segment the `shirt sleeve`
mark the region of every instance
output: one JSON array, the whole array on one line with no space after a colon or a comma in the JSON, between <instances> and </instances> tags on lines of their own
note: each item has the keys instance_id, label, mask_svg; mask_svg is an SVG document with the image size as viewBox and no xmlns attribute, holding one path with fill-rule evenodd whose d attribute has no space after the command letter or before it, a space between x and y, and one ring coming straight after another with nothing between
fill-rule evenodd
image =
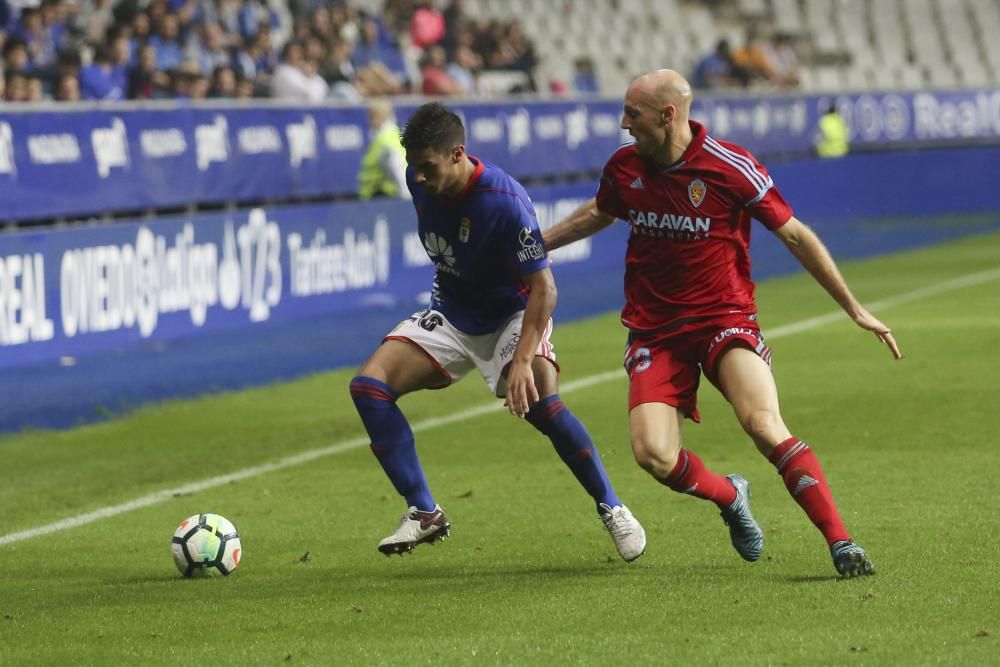
<instances>
[{"instance_id":1,"label":"shirt sleeve","mask_svg":"<svg viewBox=\"0 0 1000 667\"><path fill-rule=\"evenodd\" d=\"M742 203L752 217L758 220L768 229L774 230L785 224L793 215L792 209L779 192L765 167L749 152L730 143L726 152L726 161L733 167L732 172L731 184L736 200Z\"/></svg>"},{"instance_id":2,"label":"shirt sleeve","mask_svg":"<svg viewBox=\"0 0 1000 667\"><path fill-rule=\"evenodd\" d=\"M500 216L498 227L504 248L520 276L526 276L548 267L550 263L543 245L541 232L534 209L529 200L525 200L520 196L506 195L506 206L497 207Z\"/></svg>"},{"instance_id":3,"label":"shirt sleeve","mask_svg":"<svg viewBox=\"0 0 1000 667\"><path fill-rule=\"evenodd\" d=\"M620 219L628 219L628 212L619 195L619 185L615 177L615 171L613 163L609 161L606 165L601 177L596 195L596 202L598 210L605 214L612 215Z\"/></svg>"},{"instance_id":4,"label":"shirt sleeve","mask_svg":"<svg viewBox=\"0 0 1000 667\"><path fill-rule=\"evenodd\" d=\"M773 184L760 200L747 206L751 216L759 221L767 228L772 231L784 225L792 216L793 212L790 206Z\"/></svg>"}]
</instances>

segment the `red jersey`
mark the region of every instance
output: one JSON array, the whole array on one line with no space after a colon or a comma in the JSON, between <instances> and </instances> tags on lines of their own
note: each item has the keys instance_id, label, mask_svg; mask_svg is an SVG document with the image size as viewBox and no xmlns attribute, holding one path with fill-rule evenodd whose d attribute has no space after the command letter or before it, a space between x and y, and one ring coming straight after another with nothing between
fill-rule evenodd
<instances>
[{"instance_id":1,"label":"red jersey","mask_svg":"<svg viewBox=\"0 0 1000 667\"><path fill-rule=\"evenodd\" d=\"M621 147L606 164L596 197L598 210L630 222L631 229L626 256L625 289L627 302L622 312L622 323L633 331L652 331L674 325L681 320L755 311L754 285L750 277L750 218L755 218L772 231L791 219L792 210L774 186L764 167L746 150L734 144L712 139L701 124L690 120L693 139L679 161L665 168L638 156L635 145Z\"/></svg>"}]
</instances>

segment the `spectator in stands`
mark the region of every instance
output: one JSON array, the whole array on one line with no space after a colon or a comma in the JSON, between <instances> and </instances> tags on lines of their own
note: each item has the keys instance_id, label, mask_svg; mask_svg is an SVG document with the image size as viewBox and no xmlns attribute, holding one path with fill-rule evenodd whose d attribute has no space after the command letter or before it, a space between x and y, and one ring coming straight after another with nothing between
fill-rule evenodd
<instances>
[{"instance_id":1,"label":"spectator in stands","mask_svg":"<svg viewBox=\"0 0 1000 667\"><path fill-rule=\"evenodd\" d=\"M140 11L133 16L129 24L131 29L130 42L130 51L132 55L132 60L129 66L134 66L138 58L138 55L141 47L148 42L151 34L151 27L149 15Z\"/></svg>"},{"instance_id":2,"label":"spectator in stands","mask_svg":"<svg viewBox=\"0 0 1000 667\"><path fill-rule=\"evenodd\" d=\"M373 18L367 18L362 21L358 39L354 42L351 60L355 68L359 70L368 67L379 69L384 69L397 80L405 78L406 72L405 61L397 45L387 36L383 36L379 23Z\"/></svg>"},{"instance_id":3,"label":"spectator in stands","mask_svg":"<svg viewBox=\"0 0 1000 667\"><path fill-rule=\"evenodd\" d=\"M410 34L412 43L418 48L425 49L442 41L445 35L445 20L443 14L435 8L432 0L420 0L416 5L410 24Z\"/></svg>"},{"instance_id":4,"label":"spectator in stands","mask_svg":"<svg viewBox=\"0 0 1000 667\"><path fill-rule=\"evenodd\" d=\"M157 27L156 32L148 41L156 50L158 66L162 69L169 70L180 67L183 53L181 44L179 40L179 23L176 15L167 13L163 15Z\"/></svg>"},{"instance_id":5,"label":"spectator in stands","mask_svg":"<svg viewBox=\"0 0 1000 667\"><path fill-rule=\"evenodd\" d=\"M124 71L114 65L114 57L111 44L103 44L98 49L91 64L80 69L79 80L81 94L84 99L93 100L115 101L125 99L127 84Z\"/></svg>"},{"instance_id":6,"label":"spectator in stands","mask_svg":"<svg viewBox=\"0 0 1000 667\"><path fill-rule=\"evenodd\" d=\"M23 39L16 37L9 37L3 45L3 66L2 68L4 72L21 72L29 69L29 54L27 44Z\"/></svg>"},{"instance_id":7,"label":"spectator in stands","mask_svg":"<svg viewBox=\"0 0 1000 667\"><path fill-rule=\"evenodd\" d=\"M348 3L340 3L334 5L332 15L332 20L336 28L338 37L353 43L358 40L361 19L357 7Z\"/></svg>"},{"instance_id":8,"label":"spectator in stands","mask_svg":"<svg viewBox=\"0 0 1000 667\"><path fill-rule=\"evenodd\" d=\"M749 83L762 82L774 85L780 85L780 80L769 57L769 49L756 27L751 27L747 33L746 42L742 48L733 53L732 60L734 67L743 69L748 75Z\"/></svg>"},{"instance_id":9,"label":"spectator in stands","mask_svg":"<svg viewBox=\"0 0 1000 667\"><path fill-rule=\"evenodd\" d=\"M426 49L420 65L422 80L422 86L421 90L424 95L457 95L463 92L462 87L446 72L446 57L444 48L438 45L432 45Z\"/></svg>"},{"instance_id":10,"label":"spectator in stands","mask_svg":"<svg viewBox=\"0 0 1000 667\"><path fill-rule=\"evenodd\" d=\"M56 83L54 94L55 101L77 102L81 99L78 76L66 74L67 75L60 75Z\"/></svg>"},{"instance_id":11,"label":"spectator in stands","mask_svg":"<svg viewBox=\"0 0 1000 667\"><path fill-rule=\"evenodd\" d=\"M479 92L478 85L478 77L482 67L482 62L479 56L467 46L460 45L455 48L452 60L446 67L446 72L461 89L463 95L475 95Z\"/></svg>"},{"instance_id":12,"label":"spectator in stands","mask_svg":"<svg viewBox=\"0 0 1000 667\"><path fill-rule=\"evenodd\" d=\"M4 101L12 103L23 102L27 101L28 97L27 82L27 76L23 71L17 70L5 71L5 76Z\"/></svg>"},{"instance_id":13,"label":"spectator in stands","mask_svg":"<svg viewBox=\"0 0 1000 667\"><path fill-rule=\"evenodd\" d=\"M399 35L405 34L409 31L414 10L414 0L385 0L382 8L381 15L382 20L389 30L393 33Z\"/></svg>"},{"instance_id":14,"label":"spectator in stands","mask_svg":"<svg viewBox=\"0 0 1000 667\"><path fill-rule=\"evenodd\" d=\"M26 102L40 102L45 100L44 86L42 77L36 74L28 74L26 81Z\"/></svg>"},{"instance_id":15,"label":"spectator in stands","mask_svg":"<svg viewBox=\"0 0 1000 667\"><path fill-rule=\"evenodd\" d=\"M320 72L329 85L331 98L349 102L360 102L363 97L355 86L355 77L356 71L351 63L352 47L351 43L345 40L336 39L333 44L326 58L320 65Z\"/></svg>"},{"instance_id":16,"label":"spectator in stands","mask_svg":"<svg viewBox=\"0 0 1000 667\"><path fill-rule=\"evenodd\" d=\"M115 0L83 0L75 18L71 23L77 32L82 33L81 37L85 41L92 44L101 44L104 36L114 23L114 17L113 12L116 4Z\"/></svg>"},{"instance_id":17,"label":"spectator in stands","mask_svg":"<svg viewBox=\"0 0 1000 667\"><path fill-rule=\"evenodd\" d=\"M24 6L12 35L24 41L28 54L28 69L42 68L54 64L56 51L56 47L49 32L44 25L40 9L36 7Z\"/></svg>"},{"instance_id":18,"label":"spectator in stands","mask_svg":"<svg viewBox=\"0 0 1000 667\"><path fill-rule=\"evenodd\" d=\"M274 97L291 101L310 103L317 103L325 99L329 91L329 86L322 76L317 73L317 64L313 61L306 58L301 44L294 41L287 43L282 52L282 61L275 69L271 79L271 90Z\"/></svg>"},{"instance_id":19,"label":"spectator in stands","mask_svg":"<svg viewBox=\"0 0 1000 667\"><path fill-rule=\"evenodd\" d=\"M239 77L253 82L256 90L270 91L270 74L276 64L273 53L271 49L270 34L268 30L261 30L245 47L237 52L233 60L235 70Z\"/></svg>"},{"instance_id":20,"label":"spectator in stands","mask_svg":"<svg viewBox=\"0 0 1000 667\"><path fill-rule=\"evenodd\" d=\"M799 61L797 53L794 47L792 36L786 33L778 33L773 39L767 54L776 75L778 85L785 87L797 87L800 81L799 66Z\"/></svg>"},{"instance_id":21,"label":"spectator in stands","mask_svg":"<svg viewBox=\"0 0 1000 667\"><path fill-rule=\"evenodd\" d=\"M584 56L574 59L573 89L578 93L595 94L599 92L599 89L593 61L589 56Z\"/></svg>"},{"instance_id":22,"label":"spectator in stands","mask_svg":"<svg viewBox=\"0 0 1000 667\"><path fill-rule=\"evenodd\" d=\"M124 94L127 89L127 78L130 65L133 60L128 32L127 30L115 30L113 29L107 40L110 49L113 78L120 83Z\"/></svg>"},{"instance_id":23,"label":"spectator in stands","mask_svg":"<svg viewBox=\"0 0 1000 667\"><path fill-rule=\"evenodd\" d=\"M819 119L815 143L817 155L822 158L835 158L842 157L847 154L849 146L848 140L849 132L846 122L840 114L835 103L830 103L826 111Z\"/></svg>"},{"instance_id":24,"label":"spectator in stands","mask_svg":"<svg viewBox=\"0 0 1000 667\"><path fill-rule=\"evenodd\" d=\"M140 47L136 63L128 73L127 93L129 99L152 99L165 97L171 87L170 77L164 72L158 69L156 57L157 53L155 48L149 44Z\"/></svg>"},{"instance_id":25,"label":"spectator in stands","mask_svg":"<svg viewBox=\"0 0 1000 667\"><path fill-rule=\"evenodd\" d=\"M724 88L736 85L737 79L734 75L734 69L730 46L727 39L719 39L713 52L703 57L696 65L691 78L691 84L696 89L704 90Z\"/></svg>"},{"instance_id":26,"label":"spectator in stands","mask_svg":"<svg viewBox=\"0 0 1000 667\"><path fill-rule=\"evenodd\" d=\"M185 62L196 63L203 75L211 74L217 67L229 66L231 59L228 51L225 46L223 33L219 24L210 22L203 25L198 32L198 36L191 38L185 51Z\"/></svg>"},{"instance_id":27,"label":"spectator in stands","mask_svg":"<svg viewBox=\"0 0 1000 667\"><path fill-rule=\"evenodd\" d=\"M527 84L513 88L508 92L513 93L532 92L536 90L534 69L539 62L535 53L534 46L524 33L521 22L516 19L505 25L500 23L496 33L497 39L497 48L486 60L487 65L494 69L521 71L527 75Z\"/></svg>"},{"instance_id":28,"label":"spectator in stands","mask_svg":"<svg viewBox=\"0 0 1000 667\"><path fill-rule=\"evenodd\" d=\"M212 73L211 84L209 91L208 96L212 98L229 98L236 97L237 81L236 76L232 68L227 65L217 65Z\"/></svg>"},{"instance_id":29,"label":"spectator in stands","mask_svg":"<svg viewBox=\"0 0 1000 667\"><path fill-rule=\"evenodd\" d=\"M52 92L54 98L59 99L57 94L60 82L65 77L70 77L77 81L77 91L79 91L78 80L79 73L82 66L82 59L79 51L76 48L68 47L61 50L57 56L55 70L51 73Z\"/></svg>"},{"instance_id":30,"label":"spectator in stands","mask_svg":"<svg viewBox=\"0 0 1000 667\"><path fill-rule=\"evenodd\" d=\"M237 77L235 92L235 97L238 99L250 99L254 97L256 92L254 83L252 80L240 77Z\"/></svg>"},{"instance_id":31,"label":"spectator in stands","mask_svg":"<svg viewBox=\"0 0 1000 667\"><path fill-rule=\"evenodd\" d=\"M405 153L400 140L400 129L396 123L391 105L385 100L376 100L369 104L368 113L370 144L362 159L358 180L358 191L360 199L365 200L375 197L393 197L405 199L411 198L405 177L406 168Z\"/></svg>"},{"instance_id":32,"label":"spectator in stands","mask_svg":"<svg viewBox=\"0 0 1000 667\"><path fill-rule=\"evenodd\" d=\"M459 44L459 36L466 27L468 18L465 12L464 0L452 0L443 13L445 25L445 36L442 43L449 58L453 58L455 52Z\"/></svg>"}]
</instances>

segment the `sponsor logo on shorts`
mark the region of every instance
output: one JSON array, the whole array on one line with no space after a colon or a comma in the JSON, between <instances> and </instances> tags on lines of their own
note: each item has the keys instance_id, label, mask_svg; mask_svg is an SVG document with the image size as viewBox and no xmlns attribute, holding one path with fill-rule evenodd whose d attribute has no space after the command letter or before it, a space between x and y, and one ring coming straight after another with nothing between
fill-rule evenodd
<instances>
[{"instance_id":1,"label":"sponsor logo on shorts","mask_svg":"<svg viewBox=\"0 0 1000 667\"><path fill-rule=\"evenodd\" d=\"M520 333L513 333L511 337L499 351L500 360L505 361L512 356L520 339Z\"/></svg>"},{"instance_id":2,"label":"sponsor logo on shorts","mask_svg":"<svg viewBox=\"0 0 1000 667\"><path fill-rule=\"evenodd\" d=\"M758 340L760 339L759 332L754 329L746 327L730 327L718 332L714 337L708 349L709 352L714 349L717 345L734 336L750 336Z\"/></svg>"}]
</instances>

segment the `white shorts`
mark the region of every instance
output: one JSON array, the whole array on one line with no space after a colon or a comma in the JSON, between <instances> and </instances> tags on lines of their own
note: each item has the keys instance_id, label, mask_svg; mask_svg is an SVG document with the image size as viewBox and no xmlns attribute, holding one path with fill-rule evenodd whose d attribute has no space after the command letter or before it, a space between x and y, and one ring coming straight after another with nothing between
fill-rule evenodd
<instances>
[{"instance_id":1,"label":"white shorts","mask_svg":"<svg viewBox=\"0 0 1000 667\"><path fill-rule=\"evenodd\" d=\"M506 381L503 376L504 369L511 360L521 334L524 311L519 311L492 333L476 336L466 334L452 326L442 313L434 310L426 310L415 313L395 327L383 340L403 340L413 343L427 355L450 384L458 381L472 369L477 368L491 391L498 397L506 397ZM537 348L535 354L548 360L558 369L552 344L549 340L554 322L550 318Z\"/></svg>"}]
</instances>

